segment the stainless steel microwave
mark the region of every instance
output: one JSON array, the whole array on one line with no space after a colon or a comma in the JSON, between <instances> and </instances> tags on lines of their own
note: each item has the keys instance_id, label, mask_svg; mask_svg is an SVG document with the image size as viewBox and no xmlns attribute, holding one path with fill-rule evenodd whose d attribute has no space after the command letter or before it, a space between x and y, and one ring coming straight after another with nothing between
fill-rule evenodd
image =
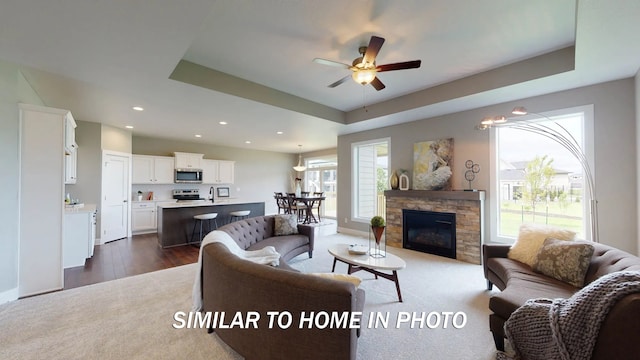
<instances>
[{"instance_id":1,"label":"stainless steel microwave","mask_svg":"<svg viewBox=\"0 0 640 360\"><path fill-rule=\"evenodd\" d=\"M179 169L175 169L175 174L174 183L202 183L202 177L203 171L202 169L186 168Z\"/></svg>"}]
</instances>

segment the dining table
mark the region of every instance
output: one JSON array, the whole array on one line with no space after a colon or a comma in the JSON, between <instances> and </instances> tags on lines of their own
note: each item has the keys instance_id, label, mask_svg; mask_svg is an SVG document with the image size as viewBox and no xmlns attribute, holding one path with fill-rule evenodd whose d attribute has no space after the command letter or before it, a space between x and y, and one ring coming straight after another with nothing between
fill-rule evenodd
<instances>
[{"instance_id":1,"label":"dining table","mask_svg":"<svg viewBox=\"0 0 640 360\"><path fill-rule=\"evenodd\" d=\"M304 205L304 215L305 213L303 224L318 223L318 219L314 216L313 212L313 208L322 201L323 201L327 198L324 196L311 195L307 196L296 196L292 199L297 203L300 204L300 203Z\"/></svg>"}]
</instances>

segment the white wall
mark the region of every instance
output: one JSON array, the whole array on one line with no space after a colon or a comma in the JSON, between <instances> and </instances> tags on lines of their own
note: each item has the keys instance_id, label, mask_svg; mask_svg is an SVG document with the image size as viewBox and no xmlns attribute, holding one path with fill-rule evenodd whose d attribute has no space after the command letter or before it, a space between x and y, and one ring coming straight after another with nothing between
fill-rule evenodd
<instances>
[{"instance_id":1,"label":"white wall","mask_svg":"<svg viewBox=\"0 0 640 360\"><path fill-rule=\"evenodd\" d=\"M626 79L549 94L398 125L338 137L339 180L338 185L338 227L367 232L367 225L363 223L344 223L345 217L350 219L351 209L350 197L343 194L351 194L351 164L350 145L355 142L386 137L391 137L391 170L402 168L413 169L413 142L449 138L454 138L453 189L463 189L466 185L464 179L464 162L468 159L480 164L482 168L474 183L474 188L489 189L490 175L488 171L490 147L489 132L473 129L483 117L509 113L514 106L522 105L535 112L541 112L590 104L594 104L595 150L595 175L597 198L599 202L599 219L600 241L632 253L638 253L638 226L628 219L638 219L637 200L638 187L636 164L636 125L636 98L633 79ZM491 223L487 221L485 225L485 239L489 239ZM486 214L492 204L487 200Z\"/></svg>"}]
</instances>

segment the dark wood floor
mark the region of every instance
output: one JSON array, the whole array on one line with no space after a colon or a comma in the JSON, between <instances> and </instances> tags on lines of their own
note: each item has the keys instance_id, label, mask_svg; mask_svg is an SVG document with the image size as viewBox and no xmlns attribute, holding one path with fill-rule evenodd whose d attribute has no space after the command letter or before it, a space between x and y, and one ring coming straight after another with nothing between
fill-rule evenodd
<instances>
[{"instance_id":1,"label":"dark wood floor","mask_svg":"<svg viewBox=\"0 0 640 360\"><path fill-rule=\"evenodd\" d=\"M189 245L163 249L158 246L157 234L136 235L130 238L118 240L103 245L95 246L94 256L86 261L84 267L69 268L64 270L64 290L111 280L197 262L199 248Z\"/></svg>"}]
</instances>

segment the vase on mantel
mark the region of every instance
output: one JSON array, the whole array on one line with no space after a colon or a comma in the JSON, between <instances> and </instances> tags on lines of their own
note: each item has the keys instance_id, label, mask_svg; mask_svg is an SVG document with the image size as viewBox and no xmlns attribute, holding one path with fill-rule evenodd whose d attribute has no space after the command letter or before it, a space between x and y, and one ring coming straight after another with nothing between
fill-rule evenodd
<instances>
[{"instance_id":1,"label":"vase on mantel","mask_svg":"<svg viewBox=\"0 0 640 360\"><path fill-rule=\"evenodd\" d=\"M392 190L397 190L399 187L399 178L395 170L393 172L389 180L390 186Z\"/></svg>"}]
</instances>

